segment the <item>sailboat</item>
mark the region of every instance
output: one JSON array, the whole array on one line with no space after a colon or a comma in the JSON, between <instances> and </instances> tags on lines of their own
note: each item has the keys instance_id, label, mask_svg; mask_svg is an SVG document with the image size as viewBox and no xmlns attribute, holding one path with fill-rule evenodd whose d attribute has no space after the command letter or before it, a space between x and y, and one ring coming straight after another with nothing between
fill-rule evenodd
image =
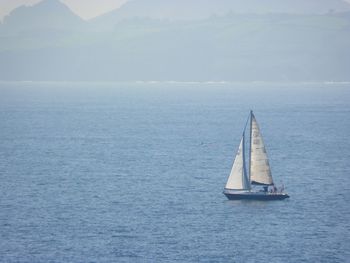
<instances>
[{"instance_id":1,"label":"sailboat","mask_svg":"<svg viewBox=\"0 0 350 263\"><path fill-rule=\"evenodd\" d=\"M281 200L289 197L288 193L284 193L282 187L279 191L275 186L272 176L268 157L258 123L252 111L251 110L245 127L230 174L223 192L228 199L233 200L241 200L245 199L252 200ZM250 124L249 137L249 141L246 142L246 131L248 124L248 120ZM249 142L248 153L246 153L246 146ZM260 187L263 189L256 189ZM247 164L248 166L248 172L247 169Z\"/></svg>"}]
</instances>

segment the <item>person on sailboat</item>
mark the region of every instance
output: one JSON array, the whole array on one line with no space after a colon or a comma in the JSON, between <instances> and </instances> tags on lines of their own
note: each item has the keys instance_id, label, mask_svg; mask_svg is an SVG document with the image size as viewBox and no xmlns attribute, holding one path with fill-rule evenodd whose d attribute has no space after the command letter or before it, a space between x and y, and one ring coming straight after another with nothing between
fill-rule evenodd
<instances>
[{"instance_id":1,"label":"person on sailboat","mask_svg":"<svg viewBox=\"0 0 350 263\"><path fill-rule=\"evenodd\" d=\"M283 192L285 188L283 182L280 189L281 194Z\"/></svg>"},{"instance_id":2,"label":"person on sailboat","mask_svg":"<svg viewBox=\"0 0 350 263\"><path fill-rule=\"evenodd\" d=\"M273 193L277 193L277 188L273 183Z\"/></svg>"}]
</instances>

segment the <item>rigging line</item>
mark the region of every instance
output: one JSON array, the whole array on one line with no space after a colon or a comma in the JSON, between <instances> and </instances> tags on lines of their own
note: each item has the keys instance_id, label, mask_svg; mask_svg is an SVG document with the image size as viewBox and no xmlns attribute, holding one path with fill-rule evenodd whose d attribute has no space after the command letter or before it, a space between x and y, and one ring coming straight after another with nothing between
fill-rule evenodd
<instances>
[{"instance_id":1,"label":"rigging line","mask_svg":"<svg viewBox=\"0 0 350 263\"><path fill-rule=\"evenodd\" d=\"M246 121L246 123L243 130L243 134L244 136L248 123L248 122L251 116L251 112L252 112L251 110Z\"/></svg>"}]
</instances>

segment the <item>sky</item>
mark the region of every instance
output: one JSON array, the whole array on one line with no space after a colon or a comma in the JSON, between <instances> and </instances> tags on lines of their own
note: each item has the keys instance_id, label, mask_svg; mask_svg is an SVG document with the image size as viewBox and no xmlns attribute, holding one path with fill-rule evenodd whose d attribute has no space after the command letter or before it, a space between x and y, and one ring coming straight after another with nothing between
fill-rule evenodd
<instances>
[{"instance_id":1,"label":"sky","mask_svg":"<svg viewBox=\"0 0 350 263\"><path fill-rule=\"evenodd\" d=\"M88 19L99 15L117 8L128 0L59 0L64 3L74 12L78 15L85 19ZM32 5L37 3L42 0L0 0L0 20L1 20L14 9L22 5Z\"/></svg>"}]
</instances>

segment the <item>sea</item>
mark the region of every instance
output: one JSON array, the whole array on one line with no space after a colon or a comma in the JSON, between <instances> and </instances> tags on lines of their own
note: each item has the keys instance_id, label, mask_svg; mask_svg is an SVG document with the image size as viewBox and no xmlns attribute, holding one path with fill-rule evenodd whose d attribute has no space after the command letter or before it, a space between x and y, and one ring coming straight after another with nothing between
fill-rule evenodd
<instances>
[{"instance_id":1,"label":"sea","mask_svg":"<svg viewBox=\"0 0 350 263\"><path fill-rule=\"evenodd\" d=\"M81 82L0 82L0 262L228 262L350 262L350 83L305 83L155 82L97 83ZM283 185L291 198L281 201L230 201L222 194L250 110L254 111L263 135L275 183L279 186Z\"/></svg>"}]
</instances>

